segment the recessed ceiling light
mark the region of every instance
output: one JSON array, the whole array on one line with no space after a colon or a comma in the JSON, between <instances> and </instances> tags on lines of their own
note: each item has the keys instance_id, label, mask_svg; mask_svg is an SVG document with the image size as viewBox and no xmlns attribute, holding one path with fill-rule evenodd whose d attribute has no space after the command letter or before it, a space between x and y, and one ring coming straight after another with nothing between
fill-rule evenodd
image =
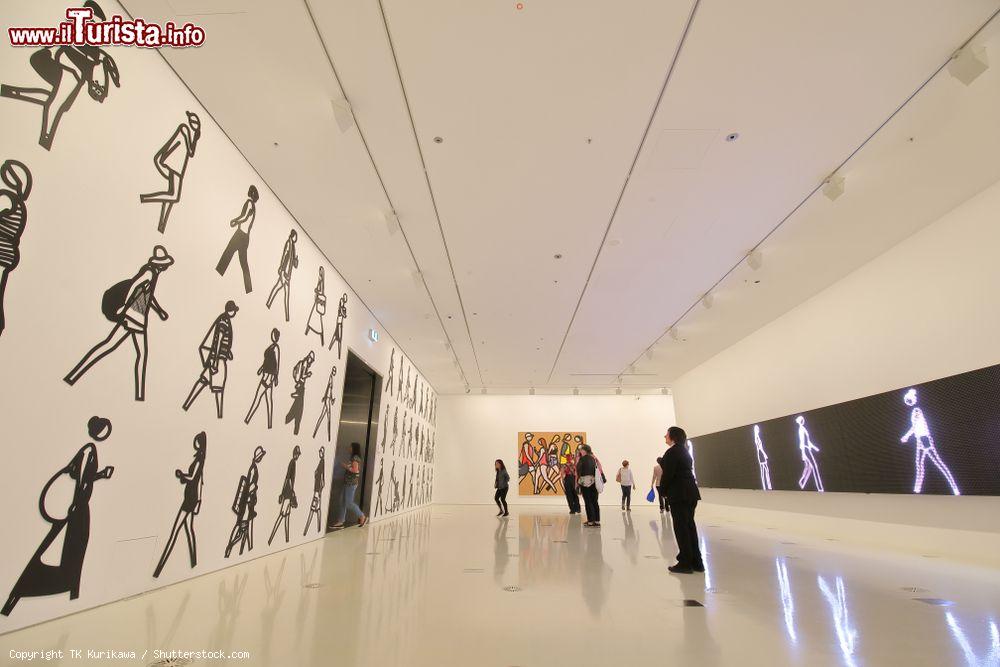
<instances>
[{"instance_id":1,"label":"recessed ceiling light","mask_svg":"<svg viewBox=\"0 0 1000 667\"><path fill-rule=\"evenodd\" d=\"M734 142L739 139L740 135L736 132L733 132L728 134L724 139L728 142Z\"/></svg>"},{"instance_id":2,"label":"recessed ceiling light","mask_svg":"<svg viewBox=\"0 0 1000 667\"><path fill-rule=\"evenodd\" d=\"M435 143L439 144L443 143L443 138L439 136L435 136L433 140Z\"/></svg>"},{"instance_id":3,"label":"recessed ceiling light","mask_svg":"<svg viewBox=\"0 0 1000 667\"><path fill-rule=\"evenodd\" d=\"M562 259L563 255L561 253L558 253L554 254L554 259L558 259L556 260Z\"/></svg>"}]
</instances>

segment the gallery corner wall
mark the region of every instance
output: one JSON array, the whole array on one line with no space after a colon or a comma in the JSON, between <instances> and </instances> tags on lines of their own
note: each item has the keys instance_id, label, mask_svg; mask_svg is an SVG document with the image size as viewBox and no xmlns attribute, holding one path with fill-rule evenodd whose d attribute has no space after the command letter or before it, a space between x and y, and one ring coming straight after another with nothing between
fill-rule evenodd
<instances>
[{"instance_id":1,"label":"gallery corner wall","mask_svg":"<svg viewBox=\"0 0 1000 667\"><path fill-rule=\"evenodd\" d=\"M0 633L132 595L324 536L345 367L349 350L384 378L379 431L374 437L372 509L382 500L376 520L431 502L435 440L436 393L155 50L119 47L102 51L14 48L0 46L0 128L0 271L3 326L0 332L0 403L3 407L5 482L0 492L5 518L0 561ZM55 26L65 15L65 3L21 0L4 4L2 26ZM101 3L109 16L123 11L110 0ZM376 344L367 334L372 329L383 333Z\"/></svg>"},{"instance_id":2,"label":"gallery corner wall","mask_svg":"<svg viewBox=\"0 0 1000 667\"><path fill-rule=\"evenodd\" d=\"M652 477L652 465L665 449L663 435L674 422L673 397L666 395L552 395L495 395L441 396L439 404L440 449L436 461L436 480L434 502L493 505L494 459L502 458L511 476L511 487L507 499L510 504L566 505L566 499L559 495L520 495L518 487L518 433L554 431L565 433L584 432L604 468L608 482L600 502L614 504L622 498L614 477L623 460L629 460L633 468L639 493L633 502L642 503Z\"/></svg>"}]
</instances>

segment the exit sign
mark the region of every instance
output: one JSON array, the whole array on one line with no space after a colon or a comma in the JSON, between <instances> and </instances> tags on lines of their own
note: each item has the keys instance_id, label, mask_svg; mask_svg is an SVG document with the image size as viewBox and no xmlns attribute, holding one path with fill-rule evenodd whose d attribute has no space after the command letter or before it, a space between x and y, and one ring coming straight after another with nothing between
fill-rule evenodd
<instances>
[{"instance_id":1,"label":"exit sign","mask_svg":"<svg viewBox=\"0 0 1000 667\"><path fill-rule=\"evenodd\" d=\"M371 341L377 343L379 340L379 332L373 328L369 330L368 335Z\"/></svg>"}]
</instances>

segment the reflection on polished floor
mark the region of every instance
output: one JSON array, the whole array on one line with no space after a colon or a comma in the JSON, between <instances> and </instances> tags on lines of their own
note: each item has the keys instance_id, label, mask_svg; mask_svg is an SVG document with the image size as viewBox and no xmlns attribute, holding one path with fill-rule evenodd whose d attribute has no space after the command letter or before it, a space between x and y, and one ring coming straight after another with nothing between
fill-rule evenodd
<instances>
[{"instance_id":1,"label":"reflection on polished floor","mask_svg":"<svg viewBox=\"0 0 1000 667\"><path fill-rule=\"evenodd\" d=\"M626 514L604 507L603 527L591 530L556 507L515 509L510 519L496 519L490 506L436 506L359 530L348 529L327 538L147 594L0 637L1 651L61 648L151 651L143 664L153 663L153 649L248 651L249 660L228 660L228 664L291 665L483 665L488 666L619 665L631 658L665 664L724 665L1000 665L1000 572L934 560L851 549L838 543L809 541L773 531L745 529L704 513L705 575L671 575L665 570L675 552L668 519L647 506Z\"/></svg>"}]
</instances>

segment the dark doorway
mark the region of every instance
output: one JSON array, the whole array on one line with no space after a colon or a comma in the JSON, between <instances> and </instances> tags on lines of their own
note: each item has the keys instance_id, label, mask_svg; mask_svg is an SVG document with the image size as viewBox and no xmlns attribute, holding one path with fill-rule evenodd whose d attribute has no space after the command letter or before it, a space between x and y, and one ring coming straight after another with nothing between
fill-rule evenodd
<instances>
[{"instance_id":1,"label":"dark doorway","mask_svg":"<svg viewBox=\"0 0 1000 667\"><path fill-rule=\"evenodd\" d=\"M343 464L350 461L352 443L360 443L362 462L361 474L355 500L365 514L369 514L373 465L379 422L382 377L348 349L340 418L332 464L330 505L327 517L327 532L335 524L342 510L345 472ZM346 517L346 525L357 524L357 517Z\"/></svg>"}]
</instances>

